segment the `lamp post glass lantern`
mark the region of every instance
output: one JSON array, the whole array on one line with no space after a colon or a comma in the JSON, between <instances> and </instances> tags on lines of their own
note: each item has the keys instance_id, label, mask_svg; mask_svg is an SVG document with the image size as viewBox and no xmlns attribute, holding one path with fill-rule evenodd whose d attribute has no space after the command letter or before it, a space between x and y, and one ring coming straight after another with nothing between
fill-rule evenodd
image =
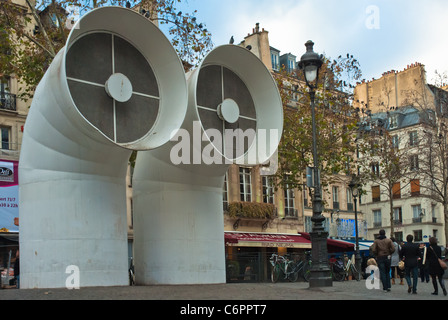
<instances>
[{"instance_id":1,"label":"lamp post glass lantern","mask_svg":"<svg viewBox=\"0 0 448 320\"><path fill-rule=\"evenodd\" d=\"M313 223L312 232L310 233L312 245L312 264L309 285L311 287L327 287L332 286L332 280L328 263L328 258L327 241L328 233L324 229L323 222L325 218L322 214L322 202L321 187L319 179L319 167L317 151L317 131L315 115L315 89L317 88L318 80L319 70L322 65L322 56L313 51L314 42L310 41L305 42L306 49L306 53L302 56L298 66L303 71L306 83L309 89L311 104L312 126L312 137L314 173L314 179L313 186L314 190L313 205L313 215L311 219Z\"/></svg>"},{"instance_id":2,"label":"lamp post glass lantern","mask_svg":"<svg viewBox=\"0 0 448 320\"><path fill-rule=\"evenodd\" d=\"M358 227L357 206L357 199L359 195L360 190L360 186L355 176L353 176L349 186L353 199L354 203L355 221L355 264L356 268L358 271L357 275L354 276L358 278L356 280L360 281L361 269L361 260L359 248L359 236Z\"/></svg>"}]
</instances>

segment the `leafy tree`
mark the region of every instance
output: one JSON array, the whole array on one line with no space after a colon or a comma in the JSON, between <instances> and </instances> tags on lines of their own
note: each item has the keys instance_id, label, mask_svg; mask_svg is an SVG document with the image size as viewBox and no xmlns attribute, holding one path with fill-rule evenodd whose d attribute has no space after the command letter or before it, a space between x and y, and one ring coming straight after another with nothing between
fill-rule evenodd
<instances>
[{"instance_id":1,"label":"leafy tree","mask_svg":"<svg viewBox=\"0 0 448 320\"><path fill-rule=\"evenodd\" d=\"M402 196L400 192L418 177L418 165L413 164L413 157L416 153L415 142L410 142L408 139L407 131L390 131L390 119L393 115L389 112L379 112L375 114L370 114L362 119L359 128L359 134L357 142L358 154L357 164L359 171L359 178L362 183L379 187L378 194L372 196L380 197L382 195L386 196L389 203L389 212L391 231L390 235L394 237L394 199Z\"/></svg>"},{"instance_id":2,"label":"leafy tree","mask_svg":"<svg viewBox=\"0 0 448 320\"><path fill-rule=\"evenodd\" d=\"M359 62L347 53L347 57L340 56L335 61L325 57L319 73L319 86L316 92L315 106L316 110L316 122L318 134L317 141L318 155L321 173L321 184L325 187L339 178L344 180L343 175L352 172L354 168L350 166L355 150L354 142L357 122L356 111L352 108L353 90L353 82L360 79L362 75ZM287 185L289 189L294 187L302 189L304 182L304 174L307 167L313 166L312 145L312 121L310 103L310 98L303 74L300 70L288 74L283 68L276 76L284 107L284 129L282 138L279 148L279 169L276 176L278 184Z\"/></svg>"},{"instance_id":3,"label":"leafy tree","mask_svg":"<svg viewBox=\"0 0 448 320\"><path fill-rule=\"evenodd\" d=\"M113 5L125 6L137 11L152 21L167 25L169 34L173 45L186 66L194 65L212 48L211 35L203 23L198 22L195 16L196 12L186 14L180 11L175 7L183 0L142 0L141 2L116 0L37 0L24 0L22 6L10 0L0 1L0 77L4 78L15 73L25 86L19 96L24 99L32 97L35 88L58 51L64 46L73 21L73 10L81 16L88 11L99 7Z\"/></svg>"}]
</instances>

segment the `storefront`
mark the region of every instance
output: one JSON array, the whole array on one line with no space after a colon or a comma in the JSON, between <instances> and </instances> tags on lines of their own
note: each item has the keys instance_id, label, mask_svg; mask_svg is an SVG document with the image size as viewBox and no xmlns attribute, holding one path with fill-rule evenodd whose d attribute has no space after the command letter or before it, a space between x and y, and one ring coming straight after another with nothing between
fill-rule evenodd
<instances>
[{"instance_id":1,"label":"storefront","mask_svg":"<svg viewBox=\"0 0 448 320\"><path fill-rule=\"evenodd\" d=\"M18 187L18 162L16 161L0 160L0 263L1 285L9 285L9 280L13 278L13 270L14 264L19 247L19 203L18 198L19 194Z\"/></svg>"},{"instance_id":2,"label":"storefront","mask_svg":"<svg viewBox=\"0 0 448 320\"><path fill-rule=\"evenodd\" d=\"M289 254L291 258L298 259L305 255L306 251L311 249L311 241L298 234L276 234L264 233L242 232L225 232L226 258L226 268L227 282L263 282L269 280L270 270L270 266L269 259L273 253L277 253L281 255Z\"/></svg>"},{"instance_id":3,"label":"storefront","mask_svg":"<svg viewBox=\"0 0 448 320\"><path fill-rule=\"evenodd\" d=\"M305 258L307 252L311 251L311 242L309 233L287 234L257 233L251 232L234 232L226 231L224 235L226 248L226 270L227 282L259 282L270 281L270 264L269 259L273 253L284 255L288 254L290 258L296 260ZM327 239L328 253L353 251L354 245L350 243L331 239Z\"/></svg>"}]
</instances>

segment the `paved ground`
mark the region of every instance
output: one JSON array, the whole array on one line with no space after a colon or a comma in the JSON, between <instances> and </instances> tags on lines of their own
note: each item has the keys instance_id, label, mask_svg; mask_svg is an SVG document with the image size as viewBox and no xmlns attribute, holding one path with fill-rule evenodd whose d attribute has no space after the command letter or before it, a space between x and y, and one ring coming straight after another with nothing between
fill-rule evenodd
<instances>
[{"instance_id":1,"label":"paved ground","mask_svg":"<svg viewBox=\"0 0 448 320\"><path fill-rule=\"evenodd\" d=\"M423 283L419 281L417 295L407 294L407 285L400 285L396 284L392 286L391 292L386 293L381 290L366 288L366 281L355 281L333 282L333 287L310 289L308 283L304 282L291 283L287 282L275 283L243 283L208 285L155 286L109 287L99 287L75 289L71 290L65 289L0 289L0 300L155 300L159 301L164 300L275 300L448 300L448 296L444 296L440 290L438 297L430 294L433 290L432 283Z\"/></svg>"},{"instance_id":2,"label":"paved ground","mask_svg":"<svg viewBox=\"0 0 448 320\"><path fill-rule=\"evenodd\" d=\"M365 280L357 281L334 282L332 287L314 289L310 289L308 283L303 282L291 283L244 283L212 285L150 286L81 288L77 290L59 289L0 289L0 301L7 308L16 312L38 309L27 306L24 300L39 300L32 304L49 315L74 314L103 317L110 314L113 318L156 314L163 319L207 318L218 319L234 319L261 318L270 319L289 316L308 315L312 312L319 314L319 318L345 315L351 319L353 312L358 313L361 320L369 315L376 318L381 309L387 310L389 315L397 313L401 316L416 316L415 311L423 307L420 301L413 307L413 300L435 300L434 310L444 310L447 298L442 293L436 297L430 294L433 290L431 283L419 283L417 295L407 294L407 285L393 285L391 292L386 293L381 290L367 289ZM48 307L43 300L68 304L68 308L60 307ZM82 300L83 305L79 307L77 303ZM409 304L403 308L403 301ZM14 299L19 304L14 304Z\"/></svg>"}]
</instances>

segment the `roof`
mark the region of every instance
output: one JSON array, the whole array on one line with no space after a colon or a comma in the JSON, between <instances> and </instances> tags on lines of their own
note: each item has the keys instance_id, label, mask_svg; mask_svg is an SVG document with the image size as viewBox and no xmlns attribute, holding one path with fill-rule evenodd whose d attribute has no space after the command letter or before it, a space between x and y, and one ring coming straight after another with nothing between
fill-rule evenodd
<instances>
[{"instance_id":1,"label":"roof","mask_svg":"<svg viewBox=\"0 0 448 320\"><path fill-rule=\"evenodd\" d=\"M361 129L366 131L370 131L370 123L373 123L377 126L383 127L388 130L395 130L404 128L420 124L427 121L427 112L434 112L431 110L423 111L416 108L412 106L403 106L390 111L384 112L380 112L374 113L363 119L369 118L370 122L365 122L365 125ZM396 122L394 126L395 120Z\"/></svg>"}]
</instances>

